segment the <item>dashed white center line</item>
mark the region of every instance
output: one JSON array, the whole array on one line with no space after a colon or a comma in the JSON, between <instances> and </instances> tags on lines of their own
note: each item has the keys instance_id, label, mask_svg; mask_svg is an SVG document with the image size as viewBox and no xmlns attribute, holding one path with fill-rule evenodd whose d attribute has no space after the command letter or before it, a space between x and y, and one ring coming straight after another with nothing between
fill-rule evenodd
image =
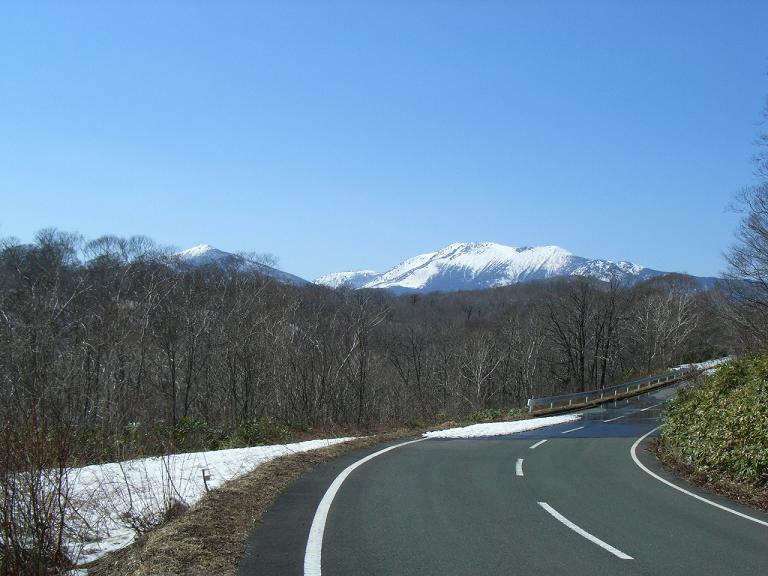
<instances>
[{"instance_id":1,"label":"dashed white center line","mask_svg":"<svg viewBox=\"0 0 768 576\"><path fill-rule=\"evenodd\" d=\"M654 405L644 408L639 411L643 412L641 411L646 411L653 408L660 406L661 406L661 403Z\"/></svg>"},{"instance_id":2,"label":"dashed white center line","mask_svg":"<svg viewBox=\"0 0 768 576\"><path fill-rule=\"evenodd\" d=\"M579 430L584 428L584 426L579 426L581 427L578 427L561 432L561 434L565 434Z\"/></svg>"},{"instance_id":3,"label":"dashed white center line","mask_svg":"<svg viewBox=\"0 0 768 576\"><path fill-rule=\"evenodd\" d=\"M541 445L547 441L547 439L543 439L530 446L530 449L534 449Z\"/></svg>"},{"instance_id":4,"label":"dashed white center line","mask_svg":"<svg viewBox=\"0 0 768 576\"><path fill-rule=\"evenodd\" d=\"M516 475L521 477L524 475L522 466L523 464L523 460L522 458L518 458L516 462Z\"/></svg>"},{"instance_id":5,"label":"dashed white center line","mask_svg":"<svg viewBox=\"0 0 768 576\"><path fill-rule=\"evenodd\" d=\"M617 417L609 419L602 421L605 423L614 421L619 419L625 417L625 415L622 415Z\"/></svg>"},{"instance_id":6,"label":"dashed white center line","mask_svg":"<svg viewBox=\"0 0 768 576\"><path fill-rule=\"evenodd\" d=\"M539 505L556 519L569 528L588 540L596 544L619 558L627 560L632 560L632 557L615 548L584 530L563 516L545 502L538 502Z\"/></svg>"}]
</instances>

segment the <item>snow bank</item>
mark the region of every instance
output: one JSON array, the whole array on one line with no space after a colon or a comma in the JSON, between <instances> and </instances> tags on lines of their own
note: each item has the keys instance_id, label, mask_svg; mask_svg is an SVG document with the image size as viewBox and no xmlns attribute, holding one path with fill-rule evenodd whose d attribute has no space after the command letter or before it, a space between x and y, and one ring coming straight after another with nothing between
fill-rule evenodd
<instances>
[{"instance_id":1,"label":"snow bank","mask_svg":"<svg viewBox=\"0 0 768 576\"><path fill-rule=\"evenodd\" d=\"M71 471L69 480L72 487L72 500L77 512L70 524L88 541L81 551L76 550L74 540L69 550L79 563L90 562L110 551L124 547L133 541L135 533L124 519L129 515L135 517L147 517L160 510L170 496L191 506L206 493L203 473L210 477L207 481L209 489L217 488L225 482L236 478L277 457L330 446L354 438L322 439L283 445L259 446L247 448L180 454L83 467Z\"/></svg>"},{"instance_id":2,"label":"snow bank","mask_svg":"<svg viewBox=\"0 0 768 576\"><path fill-rule=\"evenodd\" d=\"M685 364L672 368L672 370L676 370L692 368L702 370L706 376L714 373L716 367L735 359L735 356L728 356L720 358L706 361L701 363Z\"/></svg>"},{"instance_id":3,"label":"snow bank","mask_svg":"<svg viewBox=\"0 0 768 576\"><path fill-rule=\"evenodd\" d=\"M423 436L429 438L469 438L507 435L578 420L581 418L581 414L562 415L506 422L476 424L463 427L427 432Z\"/></svg>"}]
</instances>

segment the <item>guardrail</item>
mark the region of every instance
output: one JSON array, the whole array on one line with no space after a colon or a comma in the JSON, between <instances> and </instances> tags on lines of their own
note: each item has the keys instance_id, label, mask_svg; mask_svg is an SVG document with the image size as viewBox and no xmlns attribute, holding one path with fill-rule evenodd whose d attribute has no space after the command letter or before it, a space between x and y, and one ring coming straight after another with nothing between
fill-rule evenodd
<instances>
[{"instance_id":1,"label":"guardrail","mask_svg":"<svg viewBox=\"0 0 768 576\"><path fill-rule=\"evenodd\" d=\"M645 389L654 387L680 379L689 374L697 372L695 368L681 368L635 380L611 387L570 394L538 398L532 398L527 401L529 413L539 410L552 410L603 402Z\"/></svg>"}]
</instances>

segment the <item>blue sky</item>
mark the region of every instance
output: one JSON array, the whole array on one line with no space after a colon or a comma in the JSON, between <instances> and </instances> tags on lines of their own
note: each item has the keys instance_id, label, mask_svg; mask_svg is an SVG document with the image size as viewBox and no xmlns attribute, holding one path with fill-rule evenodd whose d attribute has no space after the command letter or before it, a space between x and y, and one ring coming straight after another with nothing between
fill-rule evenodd
<instances>
[{"instance_id":1,"label":"blue sky","mask_svg":"<svg viewBox=\"0 0 768 576\"><path fill-rule=\"evenodd\" d=\"M713 275L723 269L722 252L730 245L737 218L725 210L733 193L754 181L752 159L768 88L768 2L618 2L430 2L380 2L2 2L0 12L0 235L30 240L37 229L53 226L88 236L146 234L161 243L182 248L205 242L224 249L275 253L282 268L310 279L330 271L364 268L385 269L408 256L437 249L453 241L494 241L515 246L558 244L581 256L629 260L659 269Z\"/></svg>"}]
</instances>

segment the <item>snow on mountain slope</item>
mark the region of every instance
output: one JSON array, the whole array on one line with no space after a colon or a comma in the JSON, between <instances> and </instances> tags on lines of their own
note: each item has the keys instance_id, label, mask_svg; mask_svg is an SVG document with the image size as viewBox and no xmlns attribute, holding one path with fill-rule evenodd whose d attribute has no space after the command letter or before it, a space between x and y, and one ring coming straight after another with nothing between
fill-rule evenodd
<instances>
[{"instance_id":1,"label":"snow on mountain slope","mask_svg":"<svg viewBox=\"0 0 768 576\"><path fill-rule=\"evenodd\" d=\"M211 264L215 264L219 265L223 262L236 261L237 257L235 255L219 250L212 246L207 244L201 244L179 252L174 255L175 257L189 265L196 266L203 266Z\"/></svg>"},{"instance_id":2,"label":"snow on mountain slope","mask_svg":"<svg viewBox=\"0 0 768 576\"><path fill-rule=\"evenodd\" d=\"M323 275L315 280L314 283L334 288L344 286L355 289L362 287L364 285L377 279L381 274L375 271L369 270L364 270L360 271L347 271Z\"/></svg>"},{"instance_id":3,"label":"snow on mountain slope","mask_svg":"<svg viewBox=\"0 0 768 576\"><path fill-rule=\"evenodd\" d=\"M174 256L181 265L193 267L214 266L227 270L237 270L243 272L253 272L267 276L282 282L301 286L309 283L305 280L299 277L258 262L253 261L235 254L225 252L207 244L201 244L177 253Z\"/></svg>"},{"instance_id":4,"label":"snow on mountain slope","mask_svg":"<svg viewBox=\"0 0 768 576\"><path fill-rule=\"evenodd\" d=\"M548 246L536 248L515 248L492 243L453 243L439 251L414 257L396 266L374 283L366 286L388 288L396 287L416 289L451 290L455 286L467 283L479 288L500 286L538 277L546 277L546 271L561 269L571 256L569 252L555 246Z\"/></svg>"},{"instance_id":5,"label":"snow on mountain slope","mask_svg":"<svg viewBox=\"0 0 768 576\"><path fill-rule=\"evenodd\" d=\"M483 289L560 276L586 276L605 281L613 279L623 282L635 283L664 273L627 262L614 262L606 260L591 260L577 256L558 246L524 247L512 247L489 242L474 243L453 243L438 251L419 255L408 259L382 274L373 276L367 282L363 282L365 273L345 272L346 277L354 280L350 285L363 288L385 288L397 291L447 291ZM330 274L319 278L314 282L331 286L340 274Z\"/></svg>"}]
</instances>

